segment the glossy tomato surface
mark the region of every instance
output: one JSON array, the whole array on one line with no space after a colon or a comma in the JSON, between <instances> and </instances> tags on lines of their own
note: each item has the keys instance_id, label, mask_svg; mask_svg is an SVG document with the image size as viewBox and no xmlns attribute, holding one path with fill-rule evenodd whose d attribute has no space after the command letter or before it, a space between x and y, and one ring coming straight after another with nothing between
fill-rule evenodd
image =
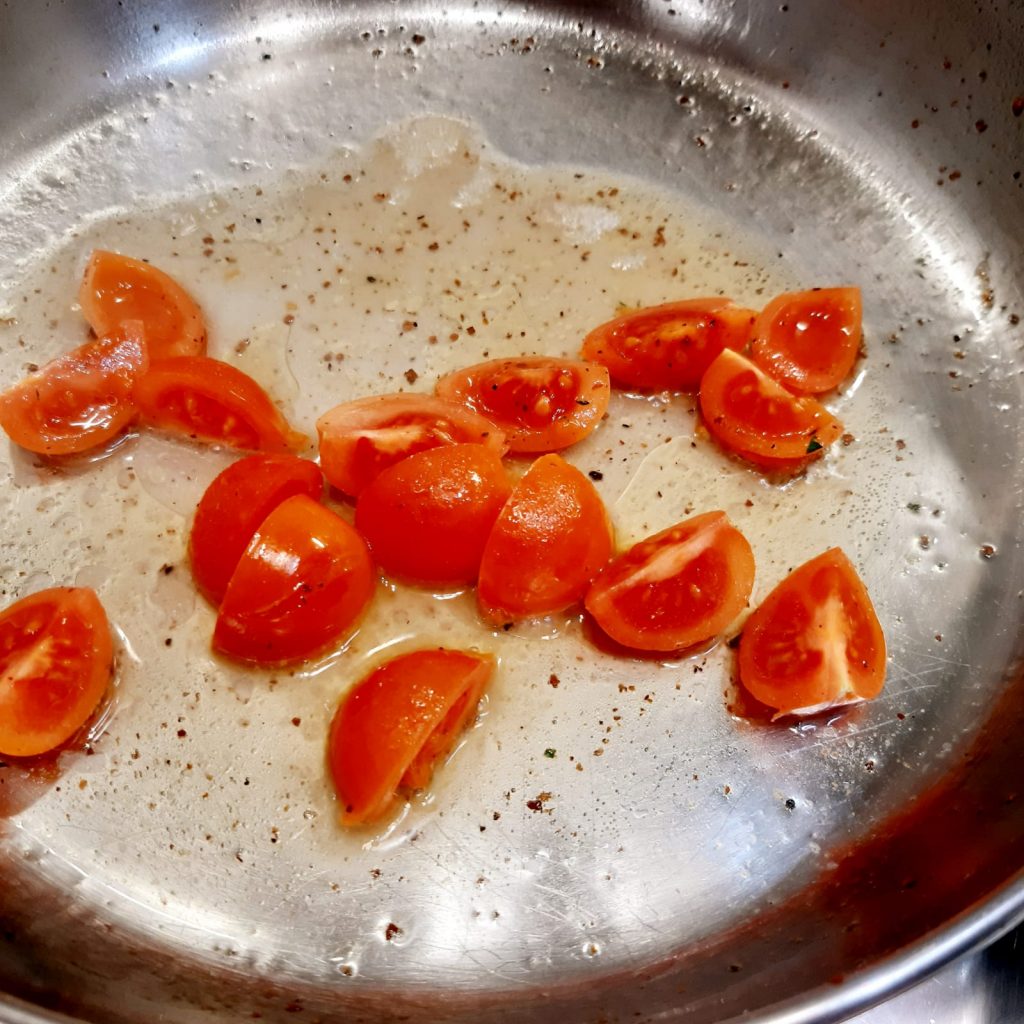
<instances>
[{"instance_id":1,"label":"glossy tomato surface","mask_svg":"<svg viewBox=\"0 0 1024 1024\"><path fill-rule=\"evenodd\" d=\"M721 510L696 515L640 542L615 558L596 579L586 595L586 608L604 632L621 645L640 650L668 652L687 648L721 635L747 605L754 581L755 561L749 542Z\"/></svg>"},{"instance_id":2,"label":"glossy tomato surface","mask_svg":"<svg viewBox=\"0 0 1024 1024\"><path fill-rule=\"evenodd\" d=\"M751 615L745 624L739 651L740 682L759 701L779 714L810 715L828 708L875 697L881 690L885 679L886 651L884 636L868 592L846 554L834 547L799 567L782 580Z\"/></svg>"},{"instance_id":3,"label":"glossy tomato surface","mask_svg":"<svg viewBox=\"0 0 1024 1024\"><path fill-rule=\"evenodd\" d=\"M213 636L213 649L237 660L268 665L300 661L315 655L350 634L375 591L376 575L371 557L362 538L348 523L307 495L301 494L286 499L267 516L249 543L232 576L222 601Z\"/></svg>"},{"instance_id":4,"label":"glossy tomato surface","mask_svg":"<svg viewBox=\"0 0 1024 1024\"><path fill-rule=\"evenodd\" d=\"M610 396L610 382L606 368L595 363L535 356L493 360L458 370L440 379L436 388L439 397L463 404L503 429L510 452L536 453L561 450L589 435L597 426L606 412Z\"/></svg>"},{"instance_id":5,"label":"glossy tomato surface","mask_svg":"<svg viewBox=\"0 0 1024 1024\"><path fill-rule=\"evenodd\" d=\"M137 322L125 322L114 334L88 343L49 362L40 370L0 395L0 424L11 439L23 448L45 455L62 455L82 452L103 444L121 432L137 415L133 389L148 367L147 351L141 324Z\"/></svg>"},{"instance_id":6,"label":"glossy tomato surface","mask_svg":"<svg viewBox=\"0 0 1024 1024\"><path fill-rule=\"evenodd\" d=\"M794 392L805 394L821 393L835 388L848 376L856 361L862 338L862 307L860 289L853 287L812 290L781 295L768 304L757 318L751 350L752 359L772 377Z\"/></svg>"},{"instance_id":7,"label":"glossy tomato surface","mask_svg":"<svg viewBox=\"0 0 1024 1024\"><path fill-rule=\"evenodd\" d=\"M230 364L202 356L165 359L154 362L136 386L134 394L142 420L150 425L194 439L217 443L244 450L275 452L296 452L307 446L308 438L290 427L267 393L251 377Z\"/></svg>"},{"instance_id":8,"label":"glossy tomato surface","mask_svg":"<svg viewBox=\"0 0 1024 1024\"><path fill-rule=\"evenodd\" d=\"M183 288L167 274L143 261L104 250L95 250L90 257L79 291L79 301L83 314L97 336L111 334L127 320L140 321L144 326L150 357L154 360L178 356L204 355L206 350L206 327L199 307Z\"/></svg>"},{"instance_id":9,"label":"glossy tomato surface","mask_svg":"<svg viewBox=\"0 0 1024 1024\"><path fill-rule=\"evenodd\" d=\"M336 406L317 420L321 468L331 485L346 494L356 496L385 469L413 454L440 446L466 443L487 445L500 456L508 449L503 431L482 416L463 405L430 395L398 393L363 398Z\"/></svg>"},{"instance_id":10,"label":"glossy tomato surface","mask_svg":"<svg viewBox=\"0 0 1024 1024\"><path fill-rule=\"evenodd\" d=\"M190 532L189 555L193 577L200 591L215 605L222 599L232 575L254 534L269 514L286 499L300 493L318 501L323 491L323 476L316 463L290 455L271 455L258 453L246 457L231 465L214 479L199 502Z\"/></svg>"},{"instance_id":11,"label":"glossy tomato surface","mask_svg":"<svg viewBox=\"0 0 1024 1024\"><path fill-rule=\"evenodd\" d=\"M438 648L413 651L389 660L361 680L342 701L332 721L328 745L328 761L345 825L359 825L377 820L390 809L399 788L420 789L428 785L435 766L447 757L462 731L476 715L478 702L494 670L494 658L487 654Z\"/></svg>"},{"instance_id":12,"label":"glossy tomato surface","mask_svg":"<svg viewBox=\"0 0 1024 1024\"><path fill-rule=\"evenodd\" d=\"M799 468L816 457L843 434L842 424L818 401L808 396L795 396L744 356L726 349L716 359L705 374L700 386L700 402L703 419L710 434L726 449L766 469L786 471Z\"/></svg>"},{"instance_id":13,"label":"glossy tomato surface","mask_svg":"<svg viewBox=\"0 0 1024 1024\"><path fill-rule=\"evenodd\" d=\"M752 335L755 313L751 310L735 306L729 298L715 297L685 300L630 311L594 329L584 340L581 351L582 358L607 366L612 381L617 387L650 391L696 391L706 369L724 348L742 349Z\"/></svg>"},{"instance_id":14,"label":"glossy tomato surface","mask_svg":"<svg viewBox=\"0 0 1024 1024\"><path fill-rule=\"evenodd\" d=\"M73 737L95 713L106 692L113 673L113 648L109 622L97 596L90 588L55 588L41 591L20 600L0 613L0 755L26 758L55 749Z\"/></svg>"},{"instance_id":15,"label":"glossy tomato surface","mask_svg":"<svg viewBox=\"0 0 1024 1024\"><path fill-rule=\"evenodd\" d=\"M537 459L513 490L487 540L479 573L478 601L483 617L497 624L559 611L581 600L591 580L606 563L612 554L612 534L605 508L592 483L581 472L554 453Z\"/></svg>"},{"instance_id":16,"label":"glossy tomato surface","mask_svg":"<svg viewBox=\"0 0 1024 1024\"><path fill-rule=\"evenodd\" d=\"M367 541L379 565L389 575L420 584L459 585L475 584L486 540L512 489L500 458L492 448L480 445L455 445L435 448L411 456L381 473L361 494L356 507L356 525Z\"/></svg>"}]
</instances>

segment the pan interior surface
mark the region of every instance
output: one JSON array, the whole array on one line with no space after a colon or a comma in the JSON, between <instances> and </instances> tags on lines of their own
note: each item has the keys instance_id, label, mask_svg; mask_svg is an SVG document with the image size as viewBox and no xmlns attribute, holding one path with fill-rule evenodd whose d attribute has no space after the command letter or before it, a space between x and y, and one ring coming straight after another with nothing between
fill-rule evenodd
<instances>
[{"instance_id":1,"label":"pan interior surface","mask_svg":"<svg viewBox=\"0 0 1024 1024\"><path fill-rule=\"evenodd\" d=\"M34 1005L90 1021L366 1020L730 1019L825 1020L905 982L974 939L948 922L985 902L994 928L1019 911L1024 838L1019 783L1022 442L1022 122L1010 79L1022 12L985 11L962 33L919 3L882 13L873 6L658 3L643 5L246 5L148 5L144 13L101 2L3 11L6 154L0 167L0 385L86 338L74 297L84 260L95 246L145 256L187 284L210 317L212 354L236 363L267 386L302 430L332 404L382 390L430 391L438 375L484 358L531 353L574 356L586 331L626 307L723 292L756 309L782 290L853 283L865 294L865 352L852 382L827 400L848 429L843 444L805 475L780 485L723 456L701 430L693 398L615 396L608 421L566 457L596 479L623 546L693 513L723 507L751 541L758 561L755 604L793 567L833 545L847 551L871 592L890 646L887 688L875 702L794 724L750 722L737 712L728 646L655 662L597 650L578 616L490 632L477 621L472 593L438 595L388 585L347 649L295 672L241 671L208 653L214 612L194 595L184 551L191 509L229 455L135 434L99 459L54 465L5 447L0 577L7 601L57 583L96 586L119 633L119 671L112 707L85 748L66 752L45 770L0 766L0 988L0 1019L31 1020ZM379 830L343 834L325 772L323 738L340 694L381 657L427 642L494 650L500 667L480 720L425 796ZM880 962L946 927L947 941L886 975ZM864 969L876 980L844 1005L836 981Z\"/></svg>"}]
</instances>

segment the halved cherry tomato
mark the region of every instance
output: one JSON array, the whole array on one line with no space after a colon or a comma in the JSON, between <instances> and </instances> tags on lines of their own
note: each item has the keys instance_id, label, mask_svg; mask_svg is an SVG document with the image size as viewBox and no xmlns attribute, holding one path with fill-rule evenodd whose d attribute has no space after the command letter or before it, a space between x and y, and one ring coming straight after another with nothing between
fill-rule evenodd
<instances>
[{"instance_id":1,"label":"halved cherry tomato","mask_svg":"<svg viewBox=\"0 0 1024 1024\"><path fill-rule=\"evenodd\" d=\"M739 673L742 684L757 700L778 711L776 718L786 715L811 715L831 707L871 699L881 691L885 675L886 652L884 636L867 591L848 557L838 548L832 548L796 569L780 582L748 619L743 630L739 656Z\"/></svg>"},{"instance_id":2,"label":"halved cherry tomato","mask_svg":"<svg viewBox=\"0 0 1024 1024\"><path fill-rule=\"evenodd\" d=\"M769 469L788 471L801 467L808 461L817 457L842 434L843 425L813 398L794 396L745 357L727 349L718 356L704 376L700 390L700 404L706 427L720 444L754 464Z\"/></svg>"},{"instance_id":3,"label":"halved cherry tomato","mask_svg":"<svg viewBox=\"0 0 1024 1024\"><path fill-rule=\"evenodd\" d=\"M767 305L757 318L751 352L752 359L772 377L796 393L814 394L832 390L845 379L855 363L861 341L861 295L858 287L807 290L780 295Z\"/></svg>"},{"instance_id":4,"label":"halved cherry tomato","mask_svg":"<svg viewBox=\"0 0 1024 1024\"><path fill-rule=\"evenodd\" d=\"M190 532L189 553L193 576L199 590L215 605L221 601L233 573L253 536L270 513L287 498L301 493L317 501L323 492L323 476L316 463L289 455L269 455L260 453L248 456L231 465L214 479L199 502Z\"/></svg>"},{"instance_id":5,"label":"halved cherry tomato","mask_svg":"<svg viewBox=\"0 0 1024 1024\"><path fill-rule=\"evenodd\" d=\"M40 591L19 601L0 613L0 754L17 757L29 757L53 750L75 735L95 712L107 689L113 673L113 651L111 634L105 611L92 589L59 587Z\"/></svg>"},{"instance_id":6,"label":"halved cherry tomato","mask_svg":"<svg viewBox=\"0 0 1024 1024\"><path fill-rule=\"evenodd\" d=\"M553 453L537 459L515 487L487 539L479 574L478 602L484 617L497 624L560 611L582 598L590 582L612 555L612 534L605 508L592 483L581 472Z\"/></svg>"},{"instance_id":7,"label":"halved cherry tomato","mask_svg":"<svg viewBox=\"0 0 1024 1024\"><path fill-rule=\"evenodd\" d=\"M238 660L260 664L276 664L298 661L320 652L351 631L372 596L375 584L374 566L363 539L348 523L307 495L301 494L286 499L267 516L249 543L230 580L220 607L213 638L213 649Z\"/></svg>"},{"instance_id":8,"label":"halved cherry tomato","mask_svg":"<svg viewBox=\"0 0 1024 1024\"><path fill-rule=\"evenodd\" d=\"M140 322L128 320L113 335L92 341L53 360L0 396L0 424L15 443L28 450L47 455L61 455L81 452L105 443L125 428L138 414L133 395L136 383L148 368L147 350Z\"/></svg>"},{"instance_id":9,"label":"halved cherry tomato","mask_svg":"<svg viewBox=\"0 0 1024 1024\"><path fill-rule=\"evenodd\" d=\"M716 297L685 300L631 311L596 328L585 337L581 351L582 358L607 366L613 383L618 387L650 390L695 391L706 369L724 348L741 350L750 338L755 318L755 311L735 306L729 298Z\"/></svg>"},{"instance_id":10,"label":"halved cherry tomato","mask_svg":"<svg viewBox=\"0 0 1024 1024\"><path fill-rule=\"evenodd\" d=\"M84 317L98 336L110 334L126 320L138 320L144 324L151 358L155 360L177 356L204 355L206 350L206 328L201 311L184 289L167 274L142 261L104 250L95 250L90 257L79 292L79 300Z\"/></svg>"},{"instance_id":11,"label":"halved cherry tomato","mask_svg":"<svg viewBox=\"0 0 1024 1024\"><path fill-rule=\"evenodd\" d=\"M152 363L148 372L136 385L134 396L143 422L171 432L236 448L282 453L301 450L308 442L307 436L292 429L264 390L249 376L230 364L202 356L165 359Z\"/></svg>"},{"instance_id":12,"label":"halved cherry tomato","mask_svg":"<svg viewBox=\"0 0 1024 1024\"><path fill-rule=\"evenodd\" d=\"M482 445L454 445L430 449L409 457L387 469L365 488L357 501L355 521L384 572L416 583L450 585L472 584L476 581L484 546L493 525L512 489L500 459L493 449Z\"/></svg>"},{"instance_id":13,"label":"halved cherry tomato","mask_svg":"<svg viewBox=\"0 0 1024 1024\"><path fill-rule=\"evenodd\" d=\"M615 558L595 580L586 595L585 607L604 632L623 646L646 651L676 651L699 644L721 634L747 605L754 580L755 566L751 545L721 510L696 515L640 542Z\"/></svg>"},{"instance_id":14,"label":"halved cherry tomato","mask_svg":"<svg viewBox=\"0 0 1024 1024\"><path fill-rule=\"evenodd\" d=\"M501 456L507 449L504 432L483 417L462 405L429 395L398 393L368 397L338 405L317 420L321 465L325 476L334 487L346 494L356 496L383 470L409 456L434 447L463 443L485 444Z\"/></svg>"},{"instance_id":15,"label":"halved cherry tomato","mask_svg":"<svg viewBox=\"0 0 1024 1024\"><path fill-rule=\"evenodd\" d=\"M357 684L341 703L331 724L328 746L329 766L342 809L342 823L357 826L380 818L391 806L399 788L420 789L428 785L435 765L449 754L457 738L476 713L480 697L494 670L492 655L438 648L413 651L384 663Z\"/></svg>"},{"instance_id":16,"label":"halved cherry tomato","mask_svg":"<svg viewBox=\"0 0 1024 1024\"><path fill-rule=\"evenodd\" d=\"M546 452L560 450L584 438L594 430L606 412L610 396L610 386L607 369L597 364L545 357L520 357L483 362L449 374L438 381L436 391L440 397L463 404L490 420L504 431L510 452Z\"/></svg>"}]
</instances>

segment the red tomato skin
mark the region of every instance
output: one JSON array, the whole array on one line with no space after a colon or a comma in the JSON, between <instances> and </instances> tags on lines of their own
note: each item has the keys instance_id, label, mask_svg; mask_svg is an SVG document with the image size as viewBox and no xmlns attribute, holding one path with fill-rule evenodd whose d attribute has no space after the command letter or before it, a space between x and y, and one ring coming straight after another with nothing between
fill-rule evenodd
<instances>
[{"instance_id":1,"label":"red tomato skin","mask_svg":"<svg viewBox=\"0 0 1024 1024\"><path fill-rule=\"evenodd\" d=\"M323 475L316 463L293 456L257 453L246 457L231 465L214 479L199 502L190 532L189 556L193 577L200 592L214 605L218 605L239 562L254 534L269 514L285 500L298 493L318 501L323 494Z\"/></svg>"},{"instance_id":2,"label":"red tomato skin","mask_svg":"<svg viewBox=\"0 0 1024 1024\"><path fill-rule=\"evenodd\" d=\"M605 414L610 397L610 383L607 370L599 364L547 357L523 357L485 361L446 375L436 384L436 393L442 398L463 404L493 422L504 431L509 451L513 453L539 453L561 450L581 440L593 432Z\"/></svg>"},{"instance_id":3,"label":"red tomato skin","mask_svg":"<svg viewBox=\"0 0 1024 1024\"><path fill-rule=\"evenodd\" d=\"M299 494L285 500L267 516L247 546L223 597L213 636L213 650L236 660L261 665L273 665L299 662L319 653L352 632L374 592L376 571L364 541L348 523L307 495Z\"/></svg>"},{"instance_id":4,"label":"red tomato skin","mask_svg":"<svg viewBox=\"0 0 1024 1024\"><path fill-rule=\"evenodd\" d=\"M173 358L154 361L147 372L136 384L134 396L143 421L155 427L192 438L222 444L239 449L283 453L300 451L309 442L307 437L291 428L265 391L248 375L230 364L203 356Z\"/></svg>"},{"instance_id":5,"label":"red tomato skin","mask_svg":"<svg viewBox=\"0 0 1024 1024\"><path fill-rule=\"evenodd\" d=\"M651 652L672 652L695 646L722 634L748 604L755 574L755 559L748 541L721 510L696 515L637 543L611 561L591 585L585 600L586 609L605 633L622 646Z\"/></svg>"},{"instance_id":6,"label":"red tomato skin","mask_svg":"<svg viewBox=\"0 0 1024 1024\"><path fill-rule=\"evenodd\" d=\"M40 454L55 456L78 453L101 445L113 438L135 419L137 411L133 396L135 384L148 369L149 361L141 323L128 321L115 334L89 342L49 362L38 371L0 395L0 424L15 443L24 448Z\"/></svg>"},{"instance_id":7,"label":"red tomato skin","mask_svg":"<svg viewBox=\"0 0 1024 1024\"><path fill-rule=\"evenodd\" d=\"M817 394L833 390L848 376L856 361L862 338L862 307L860 290L854 286L782 294L768 304L757 318L750 357L770 376L796 394Z\"/></svg>"},{"instance_id":8,"label":"red tomato skin","mask_svg":"<svg viewBox=\"0 0 1024 1024\"><path fill-rule=\"evenodd\" d=\"M630 311L594 329L584 339L581 350L582 358L607 366L613 384L617 387L645 391L696 391L706 369L724 348L742 350L750 338L756 316L752 310L735 306L729 298L715 297L684 300Z\"/></svg>"},{"instance_id":9,"label":"red tomato skin","mask_svg":"<svg viewBox=\"0 0 1024 1024\"><path fill-rule=\"evenodd\" d=\"M361 494L356 505L355 524L366 539L379 565L388 575L418 584L447 586L470 585L476 582L485 543L495 520L512 490L500 458L491 448L480 445L452 445L430 449L411 456L382 472Z\"/></svg>"},{"instance_id":10,"label":"red tomato skin","mask_svg":"<svg viewBox=\"0 0 1024 1024\"><path fill-rule=\"evenodd\" d=\"M332 721L328 743L328 763L341 808L342 824L356 826L379 820L390 808L400 787L420 788L429 781L429 772L420 765L413 779L408 778L423 750L432 747L435 762L447 754L458 733L450 731L441 743L431 744L436 731L456 725L461 729L476 710L476 705L494 670L494 659L490 654L442 649L417 650L386 661L357 683L341 702ZM453 712L459 712L459 723L450 722Z\"/></svg>"},{"instance_id":11,"label":"red tomato skin","mask_svg":"<svg viewBox=\"0 0 1024 1024\"><path fill-rule=\"evenodd\" d=\"M515 487L487 539L479 574L478 603L483 618L497 624L558 612L581 600L590 582L611 557L613 541L606 510L593 484L578 470L554 453L538 458Z\"/></svg>"},{"instance_id":12,"label":"red tomato skin","mask_svg":"<svg viewBox=\"0 0 1024 1024\"><path fill-rule=\"evenodd\" d=\"M345 494L356 497L384 470L409 456L438 446L465 443L486 445L500 456L507 450L504 432L482 416L463 405L430 395L398 393L368 397L338 405L317 420L321 467L331 485Z\"/></svg>"},{"instance_id":13,"label":"red tomato skin","mask_svg":"<svg viewBox=\"0 0 1024 1024\"><path fill-rule=\"evenodd\" d=\"M727 349L718 356L705 374L701 383L700 402L703 420L709 432L723 447L746 460L768 470L789 471L801 468L821 455L843 432L842 424L823 406L812 397L793 395L744 356Z\"/></svg>"},{"instance_id":14,"label":"red tomato skin","mask_svg":"<svg viewBox=\"0 0 1024 1024\"><path fill-rule=\"evenodd\" d=\"M103 250L95 250L90 257L79 291L79 301L84 316L97 336L113 333L126 320L141 320L145 329L151 358L155 360L172 357L205 355L206 349L206 326L199 307L183 288L170 276L146 262Z\"/></svg>"},{"instance_id":15,"label":"red tomato skin","mask_svg":"<svg viewBox=\"0 0 1024 1024\"><path fill-rule=\"evenodd\" d=\"M25 597L0 613L0 754L11 757L32 757L54 750L72 739L93 716L106 693L113 674L113 644L108 620L98 597L92 589L56 587Z\"/></svg>"},{"instance_id":16,"label":"red tomato skin","mask_svg":"<svg viewBox=\"0 0 1024 1024\"><path fill-rule=\"evenodd\" d=\"M850 560L839 548L832 548L795 569L778 584L746 621L739 650L739 674L742 685L755 699L777 711L775 718L788 714L812 714L829 707L876 697L884 685L886 662L885 638L869 595ZM835 663L842 645L846 666Z\"/></svg>"}]
</instances>

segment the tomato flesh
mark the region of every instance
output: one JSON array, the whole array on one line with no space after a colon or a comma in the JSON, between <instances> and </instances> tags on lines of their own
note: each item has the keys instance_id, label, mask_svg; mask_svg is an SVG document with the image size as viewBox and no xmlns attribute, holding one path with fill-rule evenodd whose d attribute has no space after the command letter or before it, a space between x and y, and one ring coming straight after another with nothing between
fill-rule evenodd
<instances>
[{"instance_id":1,"label":"tomato flesh","mask_svg":"<svg viewBox=\"0 0 1024 1024\"><path fill-rule=\"evenodd\" d=\"M498 455L489 446L461 444L430 449L411 456L382 472L361 494L356 505L356 525L366 539L379 565L387 574L419 584L468 585L476 582L486 540L511 490L505 470Z\"/></svg>"},{"instance_id":2,"label":"tomato flesh","mask_svg":"<svg viewBox=\"0 0 1024 1024\"><path fill-rule=\"evenodd\" d=\"M97 250L92 253L79 290L79 300L83 314L95 333L100 337L112 333L127 320L140 321L144 326L151 358L155 360L177 356L204 355L206 350L206 328L201 311L184 289L167 274L142 261L104 250Z\"/></svg>"},{"instance_id":3,"label":"tomato flesh","mask_svg":"<svg viewBox=\"0 0 1024 1024\"><path fill-rule=\"evenodd\" d=\"M845 287L784 294L770 302L757 318L751 352L753 360L772 377L794 392L805 394L821 393L837 387L849 374L856 360L861 341L861 297L859 288Z\"/></svg>"},{"instance_id":4,"label":"tomato flesh","mask_svg":"<svg viewBox=\"0 0 1024 1024\"><path fill-rule=\"evenodd\" d=\"M360 825L377 820L390 810L399 789L421 789L429 783L435 766L449 754L459 736L476 712L478 702L494 670L494 658L487 654L438 648L414 651L389 660L361 680L342 701L332 721L328 745L328 760L345 825Z\"/></svg>"},{"instance_id":5,"label":"tomato flesh","mask_svg":"<svg viewBox=\"0 0 1024 1024\"><path fill-rule=\"evenodd\" d=\"M94 714L108 688L113 672L113 645L107 617L94 591L87 588L50 588L20 600L0 613L0 755L27 758L53 750L71 739Z\"/></svg>"},{"instance_id":6,"label":"tomato flesh","mask_svg":"<svg viewBox=\"0 0 1024 1024\"><path fill-rule=\"evenodd\" d=\"M650 391L696 391L706 369L723 349L743 349L750 337L755 318L754 311L733 305L729 298L718 297L686 300L631 311L595 328L584 339L581 351L582 358L604 365L609 371L612 383L619 387Z\"/></svg>"},{"instance_id":7,"label":"tomato flesh","mask_svg":"<svg viewBox=\"0 0 1024 1024\"><path fill-rule=\"evenodd\" d=\"M321 467L331 485L346 494L356 496L385 469L409 456L438 446L465 443L485 444L501 456L507 448L503 431L482 416L460 404L428 395L399 393L364 398L336 406L317 420Z\"/></svg>"},{"instance_id":8,"label":"tomato flesh","mask_svg":"<svg viewBox=\"0 0 1024 1024\"><path fill-rule=\"evenodd\" d=\"M764 468L783 470L799 468L818 456L842 434L842 424L818 402L809 396L795 396L740 354L727 349L718 356L705 374L700 387L700 403L704 422L709 432L723 447Z\"/></svg>"},{"instance_id":9,"label":"tomato flesh","mask_svg":"<svg viewBox=\"0 0 1024 1024\"><path fill-rule=\"evenodd\" d=\"M348 523L307 495L299 494L285 500L268 515L250 541L229 582L220 607L213 638L214 650L240 661L269 665L300 661L318 653L351 632L373 594L375 583L374 566L364 541Z\"/></svg>"},{"instance_id":10,"label":"tomato flesh","mask_svg":"<svg viewBox=\"0 0 1024 1024\"><path fill-rule=\"evenodd\" d=\"M285 500L297 494L304 494L317 501L323 492L323 475L315 463L289 455L270 455L258 453L246 457L231 465L214 479L199 502L190 533L189 554L193 577L200 591L215 605L221 601L231 578L252 537L269 514Z\"/></svg>"},{"instance_id":11,"label":"tomato flesh","mask_svg":"<svg viewBox=\"0 0 1024 1024\"><path fill-rule=\"evenodd\" d=\"M491 421L504 431L510 452L534 453L560 450L584 438L594 430L606 412L610 396L610 384L607 370L598 364L545 357L522 357L493 360L468 367L441 378L435 389L441 398L463 404Z\"/></svg>"},{"instance_id":12,"label":"tomato flesh","mask_svg":"<svg viewBox=\"0 0 1024 1024\"><path fill-rule=\"evenodd\" d=\"M150 425L194 439L223 444L238 449L285 453L301 450L309 442L307 437L291 428L265 391L249 376L230 364L202 356L173 358L156 361L136 385L134 396L143 420Z\"/></svg>"},{"instance_id":13,"label":"tomato flesh","mask_svg":"<svg viewBox=\"0 0 1024 1024\"><path fill-rule=\"evenodd\" d=\"M596 579L586 595L585 607L603 631L619 644L638 650L667 652L685 649L720 635L747 605L754 580L755 564L751 546L721 510L697 515L640 542L615 558Z\"/></svg>"},{"instance_id":14,"label":"tomato flesh","mask_svg":"<svg viewBox=\"0 0 1024 1024\"><path fill-rule=\"evenodd\" d=\"M137 411L133 395L135 386L148 367L147 349L140 322L126 322L112 335L88 343L51 361L40 370L0 395L0 424L11 439L23 448L45 455L63 455L77 453L102 445L117 435L135 418Z\"/></svg>"},{"instance_id":15,"label":"tomato flesh","mask_svg":"<svg viewBox=\"0 0 1024 1024\"><path fill-rule=\"evenodd\" d=\"M556 454L548 454L537 459L515 487L488 537L479 572L478 603L484 617L495 624L552 613L570 606L582 598L590 582L612 555L612 535L605 508L591 481Z\"/></svg>"},{"instance_id":16,"label":"tomato flesh","mask_svg":"<svg viewBox=\"0 0 1024 1024\"><path fill-rule=\"evenodd\" d=\"M848 557L835 547L800 566L783 579L752 614L744 627L739 656L739 673L742 684L758 701L777 711L776 718L786 715L812 715L825 709L873 698L881 691L884 682L886 654L884 635L867 591Z\"/></svg>"}]
</instances>

